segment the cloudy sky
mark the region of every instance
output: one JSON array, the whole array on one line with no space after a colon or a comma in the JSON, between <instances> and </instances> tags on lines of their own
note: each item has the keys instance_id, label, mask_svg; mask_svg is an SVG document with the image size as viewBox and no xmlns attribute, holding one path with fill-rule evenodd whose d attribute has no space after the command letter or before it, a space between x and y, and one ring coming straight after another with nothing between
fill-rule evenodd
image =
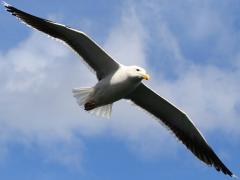
<instances>
[{"instance_id":1,"label":"cloudy sky","mask_svg":"<svg viewBox=\"0 0 240 180\"><path fill-rule=\"evenodd\" d=\"M92 86L96 83L96 78L71 50L62 44L20 23L0 7L0 96L0 179L12 180L21 179L34 179L38 180L67 179L101 180L136 179L142 180L159 179L226 179L226 176L205 165L198 160L164 128L148 115L128 102L122 101L115 103L111 119L96 118L80 109L72 96L71 90L75 87ZM88 1L78 0L60 1L55 0L47 1L9 0L8 3L33 14L56 21L81 30L88 34L105 49L114 58L122 63L129 65L137 64L145 68L152 77L147 84L156 90L161 95L188 113L191 118L203 133L209 143L227 166L236 174L240 176L240 159L239 155L240 143L240 47L240 16L239 12L240 4L239 0L184 0L180 1L158 0L125 0L121 1L111 0Z\"/></svg>"}]
</instances>

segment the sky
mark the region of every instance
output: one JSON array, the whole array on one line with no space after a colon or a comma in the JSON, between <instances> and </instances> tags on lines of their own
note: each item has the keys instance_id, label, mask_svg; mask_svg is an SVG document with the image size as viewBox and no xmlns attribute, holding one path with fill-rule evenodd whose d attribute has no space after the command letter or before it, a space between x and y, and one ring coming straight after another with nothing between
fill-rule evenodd
<instances>
[{"instance_id":1,"label":"sky","mask_svg":"<svg viewBox=\"0 0 240 180\"><path fill-rule=\"evenodd\" d=\"M83 64L78 56L69 48L59 41L55 41L45 35L22 24L2 8L0 8L0 108L0 179L12 180L21 179L34 179L38 180L67 179L101 180L136 179L140 180L157 179L231 179L226 176L205 165L196 158L167 130L153 118L125 100L114 103L112 119L105 119L93 116L79 108L72 94L72 88L93 86L97 81L95 75ZM240 159L239 155L240 143L240 82L240 16L239 12L240 4L239 0L184 0L180 1L158 0L108 0L90 1L76 0L63 1L31 0L9 0L8 3L35 15L53 20L83 31L97 42L115 59L121 63L128 65L138 65L145 68L152 77L146 84L187 113L222 160L236 175L240 176Z\"/></svg>"}]
</instances>

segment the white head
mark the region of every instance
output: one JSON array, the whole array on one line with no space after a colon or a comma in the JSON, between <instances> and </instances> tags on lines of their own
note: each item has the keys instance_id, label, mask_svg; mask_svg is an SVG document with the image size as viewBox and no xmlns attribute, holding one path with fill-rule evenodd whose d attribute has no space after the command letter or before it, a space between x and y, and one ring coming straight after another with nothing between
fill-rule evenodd
<instances>
[{"instance_id":1,"label":"white head","mask_svg":"<svg viewBox=\"0 0 240 180\"><path fill-rule=\"evenodd\" d=\"M128 75L131 79L132 78L140 80L146 79L144 80L149 80L150 76L146 73L145 69L142 68L137 66L128 66L127 69Z\"/></svg>"}]
</instances>

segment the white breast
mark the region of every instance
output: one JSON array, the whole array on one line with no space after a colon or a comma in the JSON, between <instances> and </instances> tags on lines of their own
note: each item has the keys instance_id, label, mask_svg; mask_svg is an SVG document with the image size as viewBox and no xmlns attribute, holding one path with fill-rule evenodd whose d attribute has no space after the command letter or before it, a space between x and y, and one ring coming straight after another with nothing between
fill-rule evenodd
<instances>
[{"instance_id":1,"label":"white breast","mask_svg":"<svg viewBox=\"0 0 240 180\"><path fill-rule=\"evenodd\" d=\"M97 106L101 106L103 105L110 104L123 98L131 92L139 85L141 81L137 82L130 79L124 68L121 68L113 74L109 76L108 76L97 83L94 88L95 89L95 93L93 94L92 99L96 102Z\"/></svg>"}]
</instances>

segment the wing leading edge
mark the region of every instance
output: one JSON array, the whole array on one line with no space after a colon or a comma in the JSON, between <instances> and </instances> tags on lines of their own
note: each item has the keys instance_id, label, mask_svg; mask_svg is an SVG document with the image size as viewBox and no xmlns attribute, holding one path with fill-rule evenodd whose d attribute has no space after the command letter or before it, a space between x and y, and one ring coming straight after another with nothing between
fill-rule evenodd
<instances>
[{"instance_id":1,"label":"wing leading edge","mask_svg":"<svg viewBox=\"0 0 240 180\"><path fill-rule=\"evenodd\" d=\"M134 103L153 115L173 132L178 139L199 159L208 165L214 166L217 171L221 171L225 174L234 177L233 173L225 166L212 149L190 119L189 119L185 113L178 109L142 83L136 88L136 90L129 95L128 99L132 100Z\"/></svg>"},{"instance_id":2,"label":"wing leading edge","mask_svg":"<svg viewBox=\"0 0 240 180\"><path fill-rule=\"evenodd\" d=\"M55 23L55 22L40 18L27 13L20 10L6 3L3 3L7 11L28 25L55 38L59 39L63 41L67 44L80 55L91 68L95 71L97 76L99 80L110 74L115 71L119 68L120 64L114 60L96 43L85 34L83 32L73 29L61 24Z\"/></svg>"}]
</instances>

